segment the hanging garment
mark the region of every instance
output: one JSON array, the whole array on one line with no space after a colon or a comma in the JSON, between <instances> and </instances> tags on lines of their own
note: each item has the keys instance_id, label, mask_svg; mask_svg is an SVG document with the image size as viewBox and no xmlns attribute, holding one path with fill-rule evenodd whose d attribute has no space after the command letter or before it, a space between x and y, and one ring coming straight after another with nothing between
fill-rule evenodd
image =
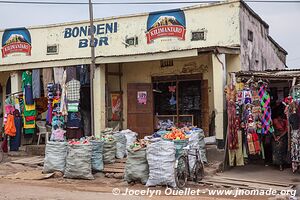
<instances>
[{"instance_id":1,"label":"hanging garment","mask_svg":"<svg viewBox=\"0 0 300 200\"><path fill-rule=\"evenodd\" d=\"M262 123L261 134L266 134L273 133L274 131L274 129L272 125L271 113L270 104L270 97L269 93L265 90L265 86L261 86L259 90L259 93L262 110Z\"/></svg>"},{"instance_id":2,"label":"hanging garment","mask_svg":"<svg viewBox=\"0 0 300 200\"><path fill-rule=\"evenodd\" d=\"M67 77L66 82L68 82L74 79L75 80L77 80L76 67L74 66L72 67L67 67L66 69Z\"/></svg>"},{"instance_id":3,"label":"hanging garment","mask_svg":"<svg viewBox=\"0 0 300 200\"><path fill-rule=\"evenodd\" d=\"M77 70L80 72L76 74L79 74L79 78L81 85L90 84L90 75L88 67L85 65L80 65L82 66L77 66Z\"/></svg>"},{"instance_id":4,"label":"hanging garment","mask_svg":"<svg viewBox=\"0 0 300 200\"><path fill-rule=\"evenodd\" d=\"M33 86L32 85L32 73L30 71L26 71L22 73L22 88L24 91L24 87L27 85Z\"/></svg>"},{"instance_id":5,"label":"hanging garment","mask_svg":"<svg viewBox=\"0 0 300 200\"><path fill-rule=\"evenodd\" d=\"M7 121L5 125L5 134L11 136L15 136L16 134L16 129L14 121L14 116L12 114L8 114Z\"/></svg>"},{"instance_id":6,"label":"hanging garment","mask_svg":"<svg viewBox=\"0 0 300 200\"><path fill-rule=\"evenodd\" d=\"M79 101L80 99L80 82L78 80L74 80L74 79L70 81L66 84L66 93L67 101Z\"/></svg>"},{"instance_id":7,"label":"hanging garment","mask_svg":"<svg viewBox=\"0 0 300 200\"><path fill-rule=\"evenodd\" d=\"M67 127L70 128L81 128L81 116L80 112L70 112L69 114L68 112L67 121Z\"/></svg>"},{"instance_id":8,"label":"hanging garment","mask_svg":"<svg viewBox=\"0 0 300 200\"><path fill-rule=\"evenodd\" d=\"M44 96L47 97L47 87L49 83L53 83L53 72L52 68L44 68L43 70L42 68L43 80L44 92Z\"/></svg>"},{"instance_id":9,"label":"hanging garment","mask_svg":"<svg viewBox=\"0 0 300 200\"><path fill-rule=\"evenodd\" d=\"M62 67L55 67L57 68L53 68L54 74L54 80L55 84L62 84L63 80L63 78L64 68Z\"/></svg>"},{"instance_id":10,"label":"hanging garment","mask_svg":"<svg viewBox=\"0 0 300 200\"><path fill-rule=\"evenodd\" d=\"M236 116L236 107L235 102L229 101L231 102L228 102L227 112L228 114L228 129L227 127L228 133L228 146L230 150L238 149L238 135L237 135L239 128L239 121L237 117Z\"/></svg>"},{"instance_id":11,"label":"hanging garment","mask_svg":"<svg viewBox=\"0 0 300 200\"><path fill-rule=\"evenodd\" d=\"M292 138L291 141L291 152L292 168L293 172L297 171L299 169L300 163L300 130L292 130L291 133Z\"/></svg>"},{"instance_id":12,"label":"hanging garment","mask_svg":"<svg viewBox=\"0 0 300 200\"><path fill-rule=\"evenodd\" d=\"M261 149L261 148L258 135L256 133L250 134L252 133L248 133L247 136L247 143L250 156L251 155L255 155L260 153Z\"/></svg>"},{"instance_id":13,"label":"hanging garment","mask_svg":"<svg viewBox=\"0 0 300 200\"><path fill-rule=\"evenodd\" d=\"M61 98L60 111L62 115L67 115L66 100L66 76L67 78L66 70L64 70L62 84L61 83L62 91Z\"/></svg>"},{"instance_id":14,"label":"hanging garment","mask_svg":"<svg viewBox=\"0 0 300 200\"><path fill-rule=\"evenodd\" d=\"M33 105L34 103L32 90L32 86L28 84L24 86L25 93L24 91L25 99L25 104L29 105Z\"/></svg>"},{"instance_id":15,"label":"hanging garment","mask_svg":"<svg viewBox=\"0 0 300 200\"><path fill-rule=\"evenodd\" d=\"M18 151L20 146L21 146L21 140L22 124L22 118L19 111L17 109L14 113L14 121L16 129L16 135L14 137L10 137L10 151Z\"/></svg>"},{"instance_id":16,"label":"hanging garment","mask_svg":"<svg viewBox=\"0 0 300 200\"><path fill-rule=\"evenodd\" d=\"M19 100L18 98L15 98L15 109L19 111L20 112L21 112Z\"/></svg>"},{"instance_id":17,"label":"hanging garment","mask_svg":"<svg viewBox=\"0 0 300 200\"><path fill-rule=\"evenodd\" d=\"M52 131L58 129L63 129L64 127L64 117L62 116L57 115L53 117L52 120Z\"/></svg>"},{"instance_id":18,"label":"hanging garment","mask_svg":"<svg viewBox=\"0 0 300 200\"><path fill-rule=\"evenodd\" d=\"M36 69L32 70L32 87L33 95L33 99L40 98L41 96L41 84L40 73L40 69Z\"/></svg>"},{"instance_id":19,"label":"hanging garment","mask_svg":"<svg viewBox=\"0 0 300 200\"><path fill-rule=\"evenodd\" d=\"M238 139L238 148L233 150L229 150L229 164L230 166L234 166L234 161L236 162L236 166L242 166L244 165L243 150L242 144L243 146L242 139L242 132L240 131L239 130L237 135Z\"/></svg>"},{"instance_id":20,"label":"hanging garment","mask_svg":"<svg viewBox=\"0 0 300 200\"><path fill-rule=\"evenodd\" d=\"M51 101L48 105L47 115L46 116L46 120L47 124L51 124L52 122L52 113L53 107L52 109L52 105Z\"/></svg>"}]
</instances>

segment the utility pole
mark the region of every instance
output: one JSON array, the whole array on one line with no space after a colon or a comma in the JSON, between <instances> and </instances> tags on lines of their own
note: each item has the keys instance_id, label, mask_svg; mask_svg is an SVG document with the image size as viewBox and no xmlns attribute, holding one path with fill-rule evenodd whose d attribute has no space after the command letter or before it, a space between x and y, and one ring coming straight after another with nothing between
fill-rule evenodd
<instances>
[{"instance_id":1,"label":"utility pole","mask_svg":"<svg viewBox=\"0 0 300 200\"><path fill-rule=\"evenodd\" d=\"M91 135L93 136L95 135L94 124L95 126L94 113L94 81L95 63L95 49L94 34L93 11L93 7L92 0L89 0L89 7L90 25L90 30L91 38L90 42L91 50L91 56L90 75L90 85L91 109Z\"/></svg>"}]
</instances>

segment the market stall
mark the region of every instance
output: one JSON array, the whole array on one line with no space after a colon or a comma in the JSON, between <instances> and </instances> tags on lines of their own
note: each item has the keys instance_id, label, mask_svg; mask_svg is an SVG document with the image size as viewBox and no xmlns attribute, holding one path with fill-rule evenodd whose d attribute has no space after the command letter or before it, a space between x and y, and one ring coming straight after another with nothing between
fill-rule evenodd
<instances>
[{"instance_id":1,"label":"market stall","mask_svg":"<svg viewBox=\"0 0 300 200\"><path fill-rule=\"evenodd\" d=\"M262 163L265 165L272 165L279 166L280 171L285 166L289 166L292 162L293 172L297 170L299 161L298 157L299 151L298 145L299 113L298 105L299 103L299 86L296 81L299 81L300 73L298 70L280 70L278 71L254 72L239 72L230 74L230 83L226 86L225 91L227 103L227 112L228 118L227 125L227 142L226 149L228 153L228 158L224 161L231 166L242 166L248 163Z\"/></svg>"}]
</instances>

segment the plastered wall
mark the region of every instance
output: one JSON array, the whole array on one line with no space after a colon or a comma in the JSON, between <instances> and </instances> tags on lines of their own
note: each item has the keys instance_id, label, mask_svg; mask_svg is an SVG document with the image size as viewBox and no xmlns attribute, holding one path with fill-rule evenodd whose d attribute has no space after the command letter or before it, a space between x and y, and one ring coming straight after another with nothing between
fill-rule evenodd
<instances>
[{"instance_id":1,"label":"plastered wall","mask_svg":"<svg viewBox=\"0 0 300 200\"><path fill-rule=\"evenodd\" d=\"M145 62L127 63L123 63L122 66L123 75L122 78L123 102L124 108L123 110L124 114L124 120L123 127L127 129L127 83L151 83L151 77L156 76L177 75L184 74L203 73L203 79L208 80L209 100L209 109L211 114L213 107L213 100L212 89L213 87L212 76L211 55L209 54L200 56L181 59L174 59L173 62L174 66L170 67L162 68L160 66L160 61ZM110 90L118 89L118 81L114 80L114 78L110 78L108 82ZM109 71L116 71L118 65L112 64L108 65ZM191 73L182 73L183 69L191 71Z\"/></svg>"}]
</instances>

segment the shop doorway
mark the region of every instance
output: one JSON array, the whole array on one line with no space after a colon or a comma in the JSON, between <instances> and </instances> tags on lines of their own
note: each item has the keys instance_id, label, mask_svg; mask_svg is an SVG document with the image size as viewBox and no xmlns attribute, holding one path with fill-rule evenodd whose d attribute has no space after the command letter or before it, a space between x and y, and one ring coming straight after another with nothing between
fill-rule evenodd
<instances>
[{"instance_id":1,"label":"shop doorway","mask_svg":"<svg viewBox=\"0 0 300 200\"><path fill-rule=\"evenodd\" d=\"M155 115L154 126L155 129L159 129L162 124L166 124L171 123L177 127L192 126L196 126L202 128L207 134L208 132L209 111L208 104L208 84L207 80L202 80L202 74L196 74L187 76L183 75L175 76L171 76L153 77L152 82L154 102L154 111Z\"/></svg>"}]
</instances>

